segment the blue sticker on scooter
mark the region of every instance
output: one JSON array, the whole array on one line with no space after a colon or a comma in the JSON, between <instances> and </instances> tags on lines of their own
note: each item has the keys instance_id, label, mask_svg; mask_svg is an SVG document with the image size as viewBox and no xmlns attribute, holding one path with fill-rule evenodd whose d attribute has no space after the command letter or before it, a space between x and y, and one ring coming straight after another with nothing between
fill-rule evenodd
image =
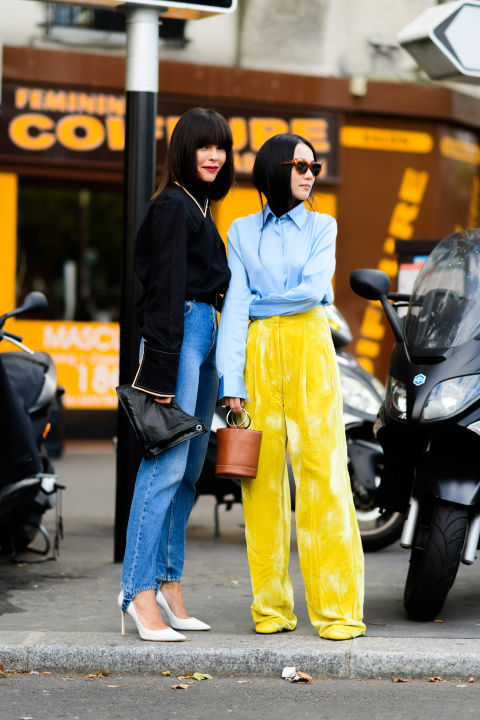
<instances>
[{"instance_id":1,"label":"blue sticker on scooter","mask_svg":"<svg viewBox=\"0 0 480 720\"><path fill-rule=\"evenodd\" d=\"M421 374L418 374L414 377L413 382L414 385L419 386L425 383L426 379L426 377L424 374L420 373Z\"/></svg>"}]
</instances>

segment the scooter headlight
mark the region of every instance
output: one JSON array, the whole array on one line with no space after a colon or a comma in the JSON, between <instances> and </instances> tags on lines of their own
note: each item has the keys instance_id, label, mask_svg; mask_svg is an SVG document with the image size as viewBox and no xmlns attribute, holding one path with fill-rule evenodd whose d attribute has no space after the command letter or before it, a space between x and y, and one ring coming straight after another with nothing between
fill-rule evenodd
<instances>
[{"instance_id":1,"label":"scooter headlight","mask_svg":"<svg viewBox=\"0 0 480 720\"><path fill-rule=\"evenodd\" d=\"M380 401L377 395L372 392L370 388L355 378L345 373L341 373L341 389L345 404L352 409L371 415L376 415L380 405Z\"/></svg>"},{"instance_id":2,"label":"scooter headlight","mask_svg":"<svg viewBox=\"0 0 480 720\"><path fill-rule=\"evenodd\" d=\"M407 399L406 388L404 384L395 378L390 377L387 384L387 405L390 415L396 420L406 420L407 414Z\"/></svg>"},{"instance_id":3,"label":"scooter headlight","mask_svg":"<svg viewBox=\"0 0 480 720\"><path fill-rule=\"evenodd\" d=\"M433 388L429 394L422 412L421 419L425 421L443 419L447 418L465 409L475 401L480 393L480 375L470 375L450 379L440 382Z\"/></svg>"}]
</instances>

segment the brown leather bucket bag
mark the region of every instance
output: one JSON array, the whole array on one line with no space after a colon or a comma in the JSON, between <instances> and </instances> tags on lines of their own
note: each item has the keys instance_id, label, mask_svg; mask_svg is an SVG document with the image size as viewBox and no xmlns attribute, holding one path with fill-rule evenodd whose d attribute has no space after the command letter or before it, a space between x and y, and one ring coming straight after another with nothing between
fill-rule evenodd
<instances>
[{"instance_id":1,"label":"brown leather bucket bag","mask_svg":"<svg viewBox=\"0 0 480 720\"><path fill-rule=\"evenodd\" d=\"M217 451L216 476L222 478L237 478L242 479L255 478L257 474L262 432L247 429L251 422L250 415L244 410L245 416L240 424L229 423L229 417L232 411L227 414L227 420L228 428L217 429ZM248 418L248 426L244 424Z\"/></svg>"}]
</instances>

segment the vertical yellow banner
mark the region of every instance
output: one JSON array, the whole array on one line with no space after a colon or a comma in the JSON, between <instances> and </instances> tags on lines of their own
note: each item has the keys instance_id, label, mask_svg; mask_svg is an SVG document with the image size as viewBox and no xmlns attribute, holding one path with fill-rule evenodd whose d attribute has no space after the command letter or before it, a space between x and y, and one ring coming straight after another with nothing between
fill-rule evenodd
<instances>
[{"instance_id":1,"label":"vertical yellow banner","mask_svg":"<svg viewBox=\"0 0 480 720\"><path fill-rule=\"evenodd\" d=\"M18 178L16 174L10 173L0 173L0 216L1 220L0 229L0 315L14 308L15 301L16 263L17 241L17 215L18 193Z\"/></svg>"}]
</instances>

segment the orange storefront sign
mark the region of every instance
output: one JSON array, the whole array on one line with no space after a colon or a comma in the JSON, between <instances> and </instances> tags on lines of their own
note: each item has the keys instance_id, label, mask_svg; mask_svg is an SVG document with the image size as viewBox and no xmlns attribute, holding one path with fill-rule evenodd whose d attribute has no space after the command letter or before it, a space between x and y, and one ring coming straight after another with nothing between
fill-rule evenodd
<instances>
[{"instance_id":1,"label":"orange storefront sign","mask_svg":"<svg viewBox=\"0 0 480 720\"><path fill-rule=\"evenodd\" d=\"M9 322L9 329L23 337L24 343L33 350L47 352L53 359L57 369L58 381L66 390L63 402L67 409L114 409L118 406L115 388L118 384L119 340L119 327L117 323L109 323L18 320ZM4 342L1 350L17 350L14 346Z\"/></svg>"},{"instance_id":2,"label":"orange storefront sign","mask_svg":"<svg viewBox=\"0 0 480 720\"><path fill-rule=\"evenodd\" d=\"M106 162L121 165L125 139L125 98L119 95L60 89L17 86L6 83L3 89L3 120L5 133L0 135L0 156L20 155L25 161L41 156L46 159L55 157L57 162L88 160L100 166ZM223 107L220 102L214 106L227 117L232 131L236 173L250 175L256 153L266 140L277 133L292 132L309 138L323 164L321 179L334 178L337 174L338 118L336 114L322 112L311 116L299 116L294 112L272 116L266 107L245 112L240 108ZM160 98L156 121L156 137L159 144L158 153L159 161L163 157L167 143L179 117L192 104Z\"/></svg>"}]
</instances>

